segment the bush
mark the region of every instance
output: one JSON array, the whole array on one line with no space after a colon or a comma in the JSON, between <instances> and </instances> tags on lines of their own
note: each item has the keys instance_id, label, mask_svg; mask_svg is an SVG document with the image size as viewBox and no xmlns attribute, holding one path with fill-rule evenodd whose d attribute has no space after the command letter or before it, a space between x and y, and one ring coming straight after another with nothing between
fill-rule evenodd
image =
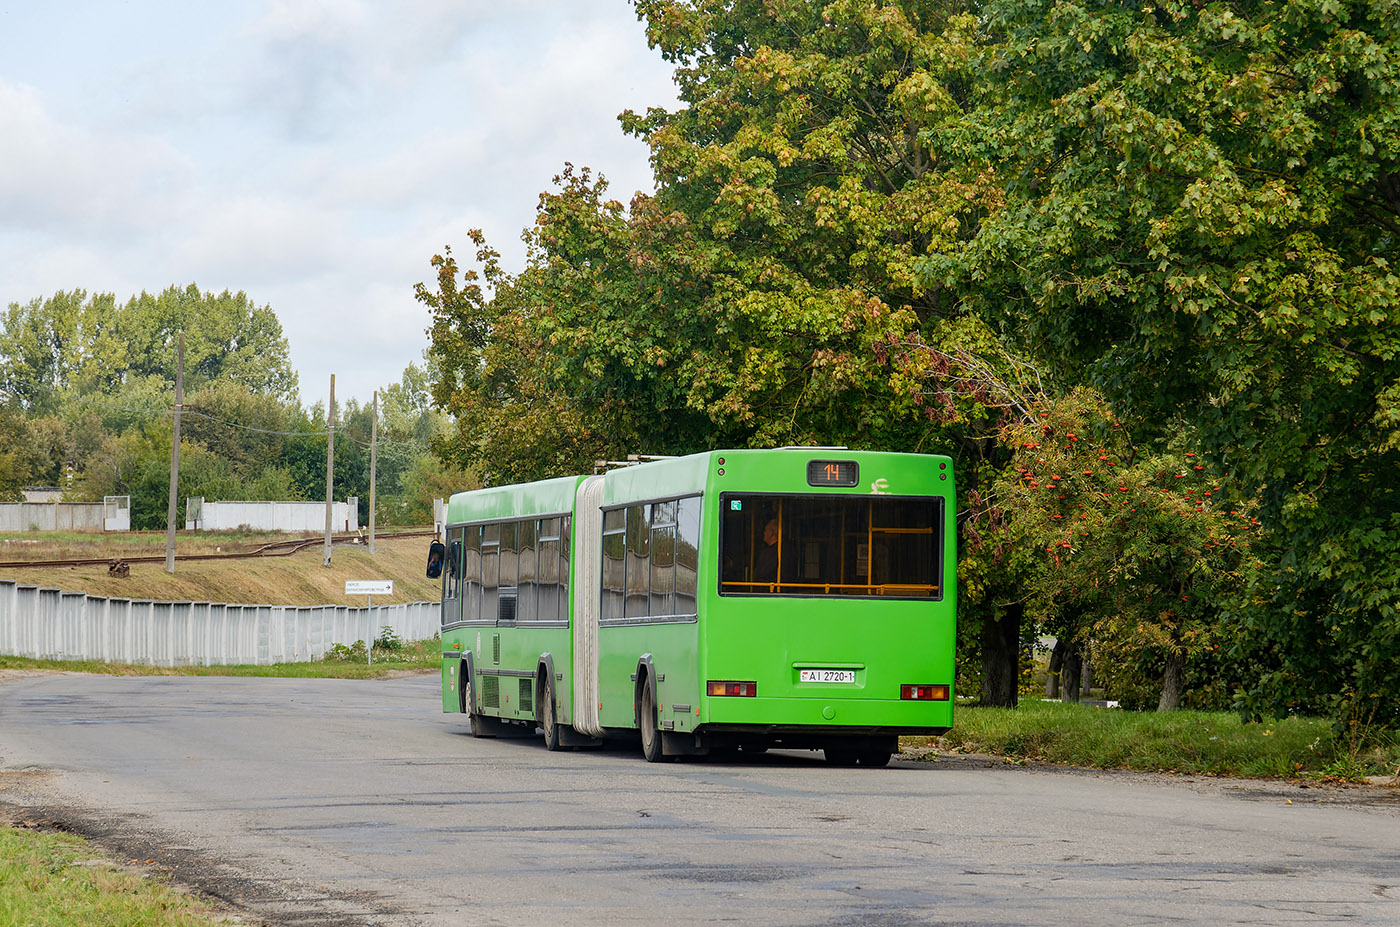
<instances>
[{"instance_id":1,"label":"bush","mask_svg":"<svg viewBox=\"0 0 1400 927\"><path fill-rule=\"evenodd\" d=\"M366 641L358 640L353 645L337 644L331 647L323 657L323 662L358 662L362 663L367 661Z\"/></svg>"},{"instance_id":2,"label":"bush","mask_svg":"<svg viewBox=\"0 0 1400 927\"><path fill-rule=\"evenodd\" d=\"M380 635L374 642L374 647L378 650L393 652L404 650L405 643L391 626L383 626Z\"/></svg>"}]
</instances>

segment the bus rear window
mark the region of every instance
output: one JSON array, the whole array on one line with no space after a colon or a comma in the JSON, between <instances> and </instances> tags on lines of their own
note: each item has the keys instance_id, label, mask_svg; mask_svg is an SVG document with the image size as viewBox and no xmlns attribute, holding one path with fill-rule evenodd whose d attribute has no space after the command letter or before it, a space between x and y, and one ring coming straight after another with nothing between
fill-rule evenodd
<instances>
[{"instance_id":1,"label":"bus rear window","mask_svg":"<svg viewBox=\"0 0 1400 927\"><path fill-rule=\"evenodd\" d=\"M721 594L756 595L924 598L941 599L941 548L943 533L943 500L937 497L909 498L841 495L807 496L728 494L721 496Z\"/></svg>"}]
</instances>

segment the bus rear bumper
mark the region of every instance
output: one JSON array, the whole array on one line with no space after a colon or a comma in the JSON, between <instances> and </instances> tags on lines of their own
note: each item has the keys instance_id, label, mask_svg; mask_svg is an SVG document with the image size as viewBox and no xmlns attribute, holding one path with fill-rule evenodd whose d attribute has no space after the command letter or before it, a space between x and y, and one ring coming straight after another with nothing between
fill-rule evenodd
<instances>
[{"instance_id":1,"label":"bus rear bumper","mask_svg":"<svg viewBox=\"0 0 1400 927\"><path fill-rule=\"evenodd\" d=\"M846 744L870 743L874 739L888 740L892 752L897 752L897 741L899 736L937 736L947 732L949 727L910 727L834 725L705 724L695 730L696 745L703 749L721 749L752 746L781 749L821 749Z\"/></svg>"}]
</instances>

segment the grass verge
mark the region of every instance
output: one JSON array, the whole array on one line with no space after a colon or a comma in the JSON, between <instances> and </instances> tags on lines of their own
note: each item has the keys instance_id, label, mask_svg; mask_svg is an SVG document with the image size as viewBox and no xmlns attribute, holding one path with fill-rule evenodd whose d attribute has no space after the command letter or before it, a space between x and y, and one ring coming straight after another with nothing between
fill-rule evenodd
<instances>
[{"instance_id":1,"label":"grass verge","mask_svg":"<svg viewBox=\"0 0 1400 927\"><path fill-rule=\"evenodd\" d=\"M1303 778L1355 781L1370 775L1396 775L1400 766L1400 742L1386 735L1355 751L1322 719L1290 718L1268 723L1243 723L1236 714L1189 711L1161 712L1132 712L1027 699L1016 709L957 707L954 728L940 738L907 738L906 745L930 746L949 752L987 753L1013 759L1100 768L1115 768L1203 775L1273 778Z\"/></svg>"},{"instance_id":2,"label":"grass verge","mask_svg":"<svg viewBox=\"0 0 1400 927\"><path fill-rule=\"evenodd\" d=\"M99 857L84 842L73 836L0 826L0 924L30 927L85 927L98 924L113 927L204 927L229 923L198 898L180 893L159 880L125 871Z\"/></svg>"},{"instance_id":3,"label":"grass verge","mask_svg":"<svg viewBox=\"0 0 1400 927\"><path fill-rule=\"evenodd\" d=\"M0 670L28 670L73 672L128 676L227 676L301 678L344 678L363 679L380 678L405 670L439 670L441 663L441 646L437 639L411 643L398 644L396 649L374 648L373 664L367 664L364 643L358 641L354 647L338 647L325 660L313 662L279 663L270 665L180 666L175 667L110 663L95 661L59 661L0 656Z\"/></svg>"}]
</instances>

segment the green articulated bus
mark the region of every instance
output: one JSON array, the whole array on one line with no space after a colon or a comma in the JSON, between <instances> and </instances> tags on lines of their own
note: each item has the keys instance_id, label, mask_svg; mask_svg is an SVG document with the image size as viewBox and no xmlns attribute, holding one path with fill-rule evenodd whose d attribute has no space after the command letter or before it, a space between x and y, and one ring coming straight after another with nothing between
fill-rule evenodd
<instances>
[{"instance_id":1,"label":"green articulated bus","mask_svg":"<svg viewBox=\"0 0 1400 927\"><path fill-rule=\"evenodd\" d=\"M541 729L548 749L596 744L606 737L638 735L646 760L733 750L822 749L831 764L883 766L898 749L899 734L942 734L952 723L955 629L955 491L948 457L815 448L716 451L616 468L599 475L570 477L454 494L448 505L442 568L443 710L467 714L475 736L494 736L514 724Z\"/></svg>"}]
</instances>

